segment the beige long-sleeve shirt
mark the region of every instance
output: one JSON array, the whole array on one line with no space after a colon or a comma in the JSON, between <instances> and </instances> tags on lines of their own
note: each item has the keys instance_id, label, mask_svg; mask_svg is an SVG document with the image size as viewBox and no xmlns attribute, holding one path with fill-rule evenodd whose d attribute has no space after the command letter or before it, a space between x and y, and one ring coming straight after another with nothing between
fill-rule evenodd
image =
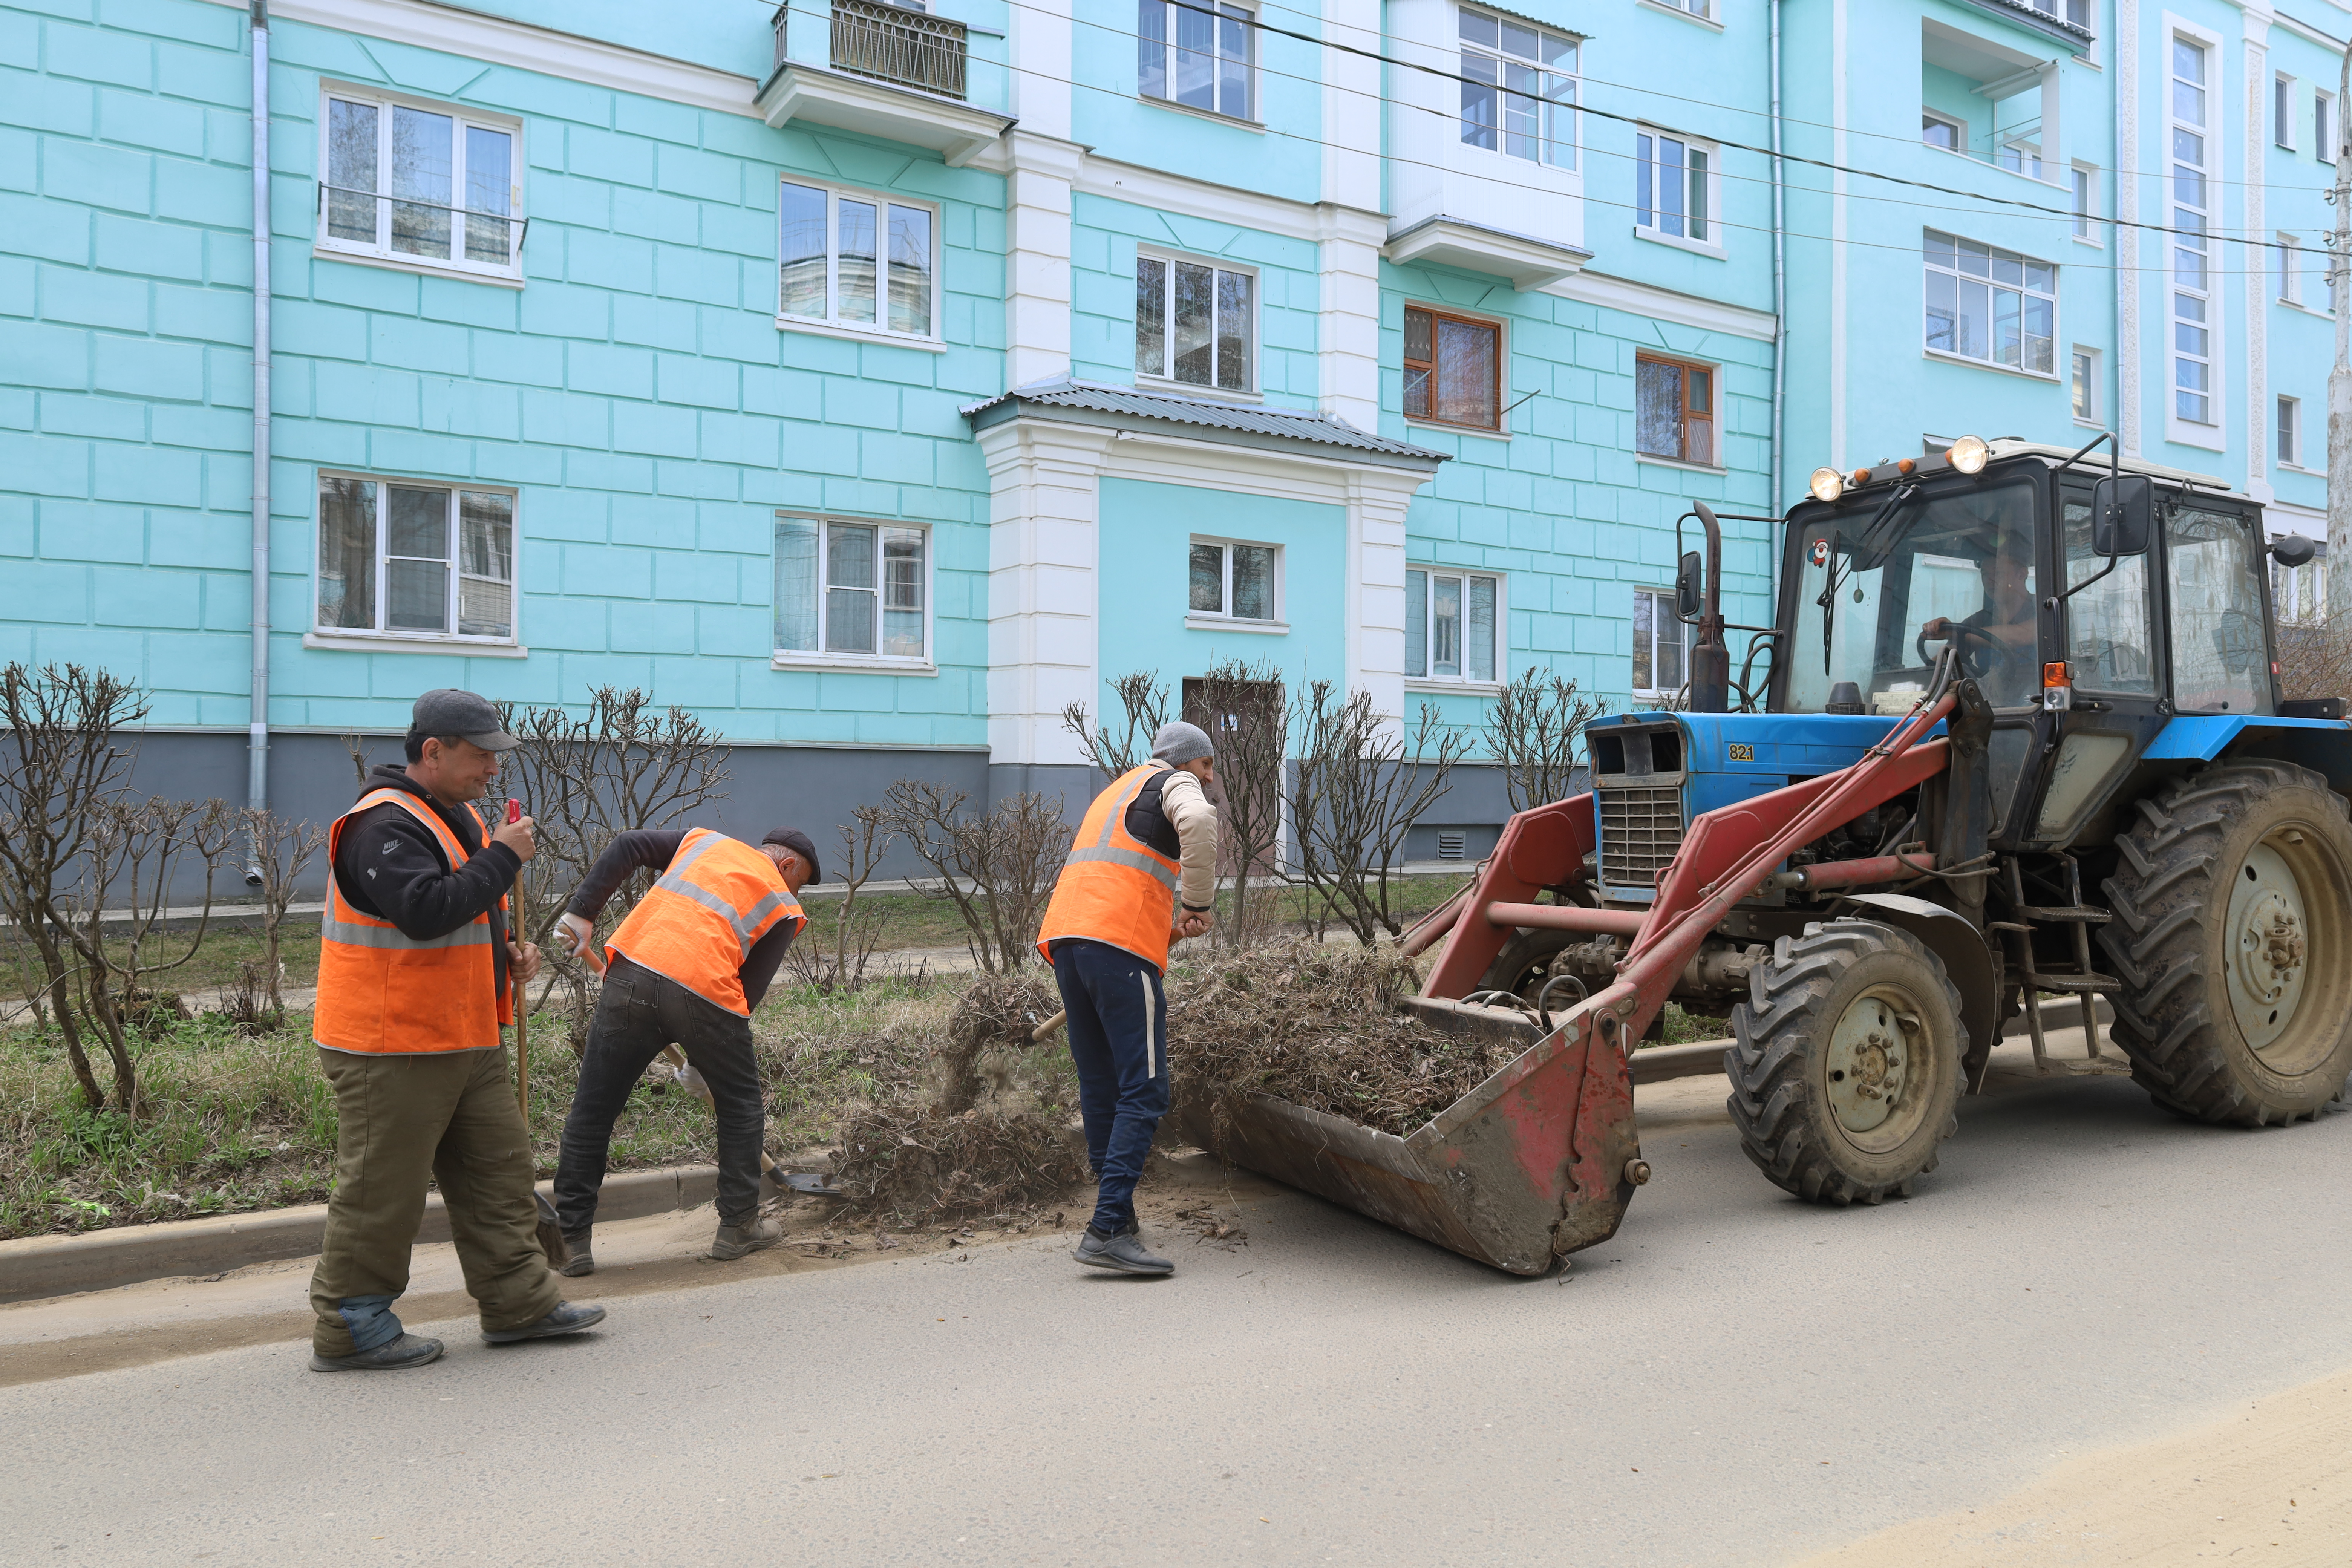
<instances>
[{"instance_id":1,"label":"beige long-sleeve shirt","mask_svg":"<svg viewBox=\"0 0 2352 1568\"><path fill-rule=\"evenodd\" d=\"M1163 813L1178 833L1181 847L1180 903L1193 910L1206 910L1213 904L1218 846L1218 820L1216 809L1209 801L1199 779L1190 773L1171 768L1169 779L1161 785L1160 801Z\"/></svg>"}]
</instances>

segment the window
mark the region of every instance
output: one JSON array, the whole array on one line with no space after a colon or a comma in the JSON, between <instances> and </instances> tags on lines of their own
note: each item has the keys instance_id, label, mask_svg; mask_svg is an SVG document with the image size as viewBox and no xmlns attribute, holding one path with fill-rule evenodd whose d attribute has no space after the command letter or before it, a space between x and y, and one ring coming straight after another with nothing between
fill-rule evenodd
<instances>
[{"instance_id":1,"label":"window","mask_svg":"<svg viewBox=\"0 0 2352 1568\"><path fill-rule=\"evenodd\" d=\"M1712 15L1712 0L1657 0L1670 9L1679 10L1701 18L1710 18Z\"/></svg>"},{"instance_id":2,"label":"window","mask_svg":"<svg viewBox=\"0 0 2352 1568\"><path fill-rule=\"evenodd\" d=\"M1711 466L1716 463L1715 367L1636 355L1636 450L1642 454Z\"/></svg>"},{"instance_id":3,"label":"window","mask_svg":"<svg viewBox=\"0 0 2352 1568\"><path fill-rule=\"evenodd\" d=\"M1490 430L1499 429L1500 330L1497 324L1410 306L1404 312L1403 410L1407 418Z\"/></svg>"},{"instance_id":4,"label":"window","mask_svg":"<svg viewBox=\"0 0 2352 1568\"><path fill-rule=\"evenodd\" d=\"M1139 254L1136 276L1136 368L1137 374L1228 391L1247 392L1254 388L1255 273L1181 259Z\"/></svg>"},{"instance_id":5,"label":"window","mask_svg":"<svg viewBox=\"0 0 2352 1568\"><path fill-rule=\"evenodd\" d=\"M480 119L455 106L437 109L350 95L337 89L325 94L323 123L325 178L320 205L320 247L332 251L432 263L461 270L512 277L519 276L520 174L514 123Z\"/></svg>"},{"instance_id":6,"label":"window","mask_svg":"<svg viewBox=\"0 0 2352 1568\"><path fill-rule=\"evenodd\" d=\"M1959 121L1933 110L1922 110L1922 140L1926 145L1954 153L1963 152L1967 137L1965 126Z\"/></svg>"},{"instance_id":7,"label":"window","mask_svg":"<svg viewBox=\"0 0 2352 1568\"><path fill-rule=\"evenodd\" d=\"M2077 26L2087 28L2090 25L2090 0L2031 0L2032 8L2043 14L2064 20Z\"/></svg>"},{"instance_id":8,"label":"window","mask_svg":"<svg viewBox=\"0 0 2352 1568\"><path fill-rule=\"evenodd\" d=\"M925 660L928 649L928 532L921 528L779 515L775 524L775 648L780 652L911 661Z\"/></svg>"},{"instance_id":9,"label":"window","mask_svg":"<svg viewBox=\"0 0 2352 1568\"><path fill-rule=\"evenodd\" d=\"M2039 144L2029 136L2010 138L2001 142L1997 160L1999 166L2039 181L2044 178L2043 163Z\"/></svg>"},{"instance_id":10,"label":"window","mask_svg":"<svg viewBox=\"0 0 2352 1568\"><path fill-rule=\"evenodd\" d=\"M1576 167L1577 140L1575 119L1579 40L1465 6L1458 12L1461 87L1461 139L1465 144L1515 157L1566 168Z\"/></svg>"},{"instance_id":11,"label":"window","mask_svg":"<svg viewBox=\"0 0 2352 1568\"><path fill-rule=\"evenodd\" d=\"M2073 417L2079 422L2094 424L2099 421L2098 402L2100 356L2095 350L2075 347L2071 353L2070 390Z\"/></svg>"},{"instance_id":12,"label":"window","mask_svg":"<svg viewBox=\"0 0 2352 1568\"><path fill-rule=\"evenodd\" d=\"M935 336L936 214L932 208L785 181L782 185L779 317L925 339Z\"/></svg>"},{"instance_id":13,"label":"window","mask_svg":"<svg viewBox=\"0 0 2352 1568\"><path fill-rule=\"evenodd\" d=\"M2211 154L2207 129L2208 47L2187 37L2176 35L2171 41L2170 129L2173 242L2172 295L2174 413L2181 421L2213 425L2208 244L2205 237L2209 197L2206 174Z\"/></svg>"},{"instance_id":14,"label":"window","mask_svg":"<svg viewBox=\"0 0 2352 1568\"><path fill-rule=\"evenodd\" d=\"M2277 146L2292 151L2294 145L2293 106L2293 78L2281 73L2274 78L2273 88L2273 138Z\"/></svg>"},{"instance_id":15,"label":"window","mask_svg":"<svg viewBox=\"0 0 2352 1568\"><path fill-rule=\"evenodd\" d=\"M2185 506L2164 508L2170 632L2169 644L2173 700L2179 712L2260 713L2268 710L2271 690L2262 587L2266 552L2252 519L2237 511Z\"/></svg>"},{"instance_id":16,"label":"window","mask_svg":"<svg viewBox=\"0 0 2352 1568\"><path fill-rule=\"evenodd\" d=\"M2277 462L2293 468L2301 466L2300 443L2301 428L2299 398L2282 395L2276 398Z\"/></svg>"},{"instance_id":17,"label":"window","mask_svg":"<svg viewBox=\"0 0 2352 1568\"><path fill-rule=\"evenodd\" d=\"M1412 679L1491 682L1496 679L1498 626L1502 622L1500 578L1495 575L1442 571L1434 568L1407 568L1406 676Z\"/></svg>"},{"instance_id":18,"label":"window","mask_svg":"<svg viewBox=\"0 0 2352 1568\"><path fill-rule=\"evenodd\" d=\"M1632 691L1636 700L1671 700L1685 684L1687 630L1676 616L1674 595L1664 590L1638 589L1634 590Z\"/></svg>"},{"instance_id":19,"label":"window","mask_svg":"<svg viewBox=\"0 0 2352 1568\"><path fill-rule=\"evenodd\" d=\"M319 479L318 629L404 636L512 640L514 634L515 492L321 473Z\"/></svg>"},{"instance_id":20,"label":"window","mask_svg":"<svg viewBox=\"0 0 2352 1568\"><path fill-rule=\"evenodd\" d=\"M1637 228L1710 245L1709 153L1706 147L1683 138L1643 131L1637 132L1636 192Z\"/></svg>"},{"instance_id":21,"label":"window","mask_svg":"<svg viewBox=\"0 0 2352 1568\"><path fill-rule=\"evenodd\" d=\"M2277 298L2283 302L2299 303L2301 299L2300 274L2301 260L2299 241L2293 236L2282 233L2276 237L2277 243L2272 253L2275 259Z\"/></svg>"},{"instance_id":22,"label":"window","mask_svg":"<svg viewBox=\"0 0 2352 1568\"><path fill-rule=\"evenodd\" d=\"M2333 97L2325 91L2314 89L2314 153L2321 163L2332 164L2336 162L2336 147L2331 134L2333 124Z\"/></svg>"},{"instance_id":23,"label":"window","mask_svg":"<svg viewBox=\"0 0 2352 1568\"><path fill-rule=\"evenodd\" d=\"M1254 120L1254 9L1224 0L1139 0L1139 91L1145 96L1244 120Z\"/></svg>"},{"instance_id":24,"label":"window","mask_svg":"<svg viewBox=\"0 0 2352 1568\"><path fill-rule=\"evenodd\" d=\"M2091 165L2077 163L2070 169L2073 215L2072 235L2074 239L2095 245L2101 243L2096 222L2096 170Z\"/></svg>"},{"instance_id":25,"label":"window","mask_svg":"<svg viewBox=\"0 0 2352 1568\"><path fill-rule=\"evenodd\" d=\"M1928 350L2048 375L2054 374L2055 267L2044 262L1932 230L1925 233L1926 345Z\"/></svg>"},{"instance_id":26,"label":"window","mask_svg":"<svg viewBox=\"0 0 2352 1568\"><path fill-rule=\"evenodd\" d=\"M1190 585L1188 609L1193 615L1270 622L1278 620L1278 546L1194 538L1190 548Z\"/></svg>"}]
</instances>

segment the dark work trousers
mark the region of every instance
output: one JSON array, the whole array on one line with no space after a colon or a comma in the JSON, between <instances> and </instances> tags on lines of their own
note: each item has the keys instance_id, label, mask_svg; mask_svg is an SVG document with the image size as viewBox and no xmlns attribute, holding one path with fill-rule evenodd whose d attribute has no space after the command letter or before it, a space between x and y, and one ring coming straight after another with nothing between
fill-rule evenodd
<instances>
[{"instance_id":1,"label":"dark work trousers","mask_svg":"<svg viewBox=\"0 0 2352 1568\"><path fill-rule=\"evenodd\" d=\"M1052 943L1053 969L1066 1015L1066 1037L1079 1080L1082 1118L1091 1163L1099 1186L1093 1228L1113 1235L1134 1225L1133 1193L1160 1120L1170 1109L1171 1083L1166 1054L1166 1001L1160 969L1119 947L1083 939L1064 939Z\"/></svg>"},{"instance_id":2,"label":"dark work trousers","mask_svg":"<svg viewBox=\"0 0 2352 1568\"><path fill-rule=\"evenodd\" d=\"M554 1190L560 1229L575 1237L592 1227L614 1128L634 1087L666 1045L677 1044L710 1089L717 1125L717 1208L722 1225L748 1224L757 1215L765 1111L749 1020L702 998L676 982L616 955L606 975L579 1068L575 1091L563 1131Z\"/></svg>"}]
</instances>

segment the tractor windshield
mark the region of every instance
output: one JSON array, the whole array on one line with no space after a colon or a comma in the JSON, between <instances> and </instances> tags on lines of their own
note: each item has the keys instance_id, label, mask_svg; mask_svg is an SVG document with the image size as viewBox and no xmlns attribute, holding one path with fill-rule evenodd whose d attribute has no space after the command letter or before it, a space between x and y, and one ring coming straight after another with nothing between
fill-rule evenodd
<instances>
[{"instance_id":1,"label":"tractor windshield","mask_svg":"<svg viewBox=\"0 0 2352 1568\"><path fill-rule=\"evenodd\" d=\"M2039 688L2033 542L2037 485L2022 480L1923 497L1915 493L1879 517L1857 508L1833 519L1819 515L1796 525L1799 559L1797 616L1787 647L1790 673L1784 706L1790 711L1824 711L1840 683L1853 682L1863 712L1897 715L1908 710L1925 689L1933 662L1947 641L1958 646L1965 667L1996 708L2031 702Z\"/></svg>"}]
</instances>

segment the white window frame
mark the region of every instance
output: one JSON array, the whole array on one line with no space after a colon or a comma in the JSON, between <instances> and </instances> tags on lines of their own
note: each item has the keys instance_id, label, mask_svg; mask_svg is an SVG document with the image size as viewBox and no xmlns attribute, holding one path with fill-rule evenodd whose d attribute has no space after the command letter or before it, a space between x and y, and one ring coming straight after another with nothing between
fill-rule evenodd
<instances>
[{"instance_id":1,"label":"white window frame","mask_svg":"<svg viewBox=\"0 0 2352 1568\"><path fill-rule=\"evenodd\" d=\"M2303 302L2302 276L2303 247L2294 236L2281 231L2274 236L2278 248L2273 252L2276 267L2276 297L2280 303L2300 306Z\"/></svg>"},{"instance_id":2,"label":"white window frame","mask_svg":"<svg viewBox=\"0 0 2352 1568\"><path fill-rule=\"evenodd\" d=\"M2273 416L2275 461L2281 467L2301 470L2305 468L2305 437L2302 399L2287 395L2277 395Z\"/></svg>"},{"instance_id":3,"label":"white window frame","mask_svg":"<svg viewBox=\"0 0 2352 1568\"><path fill-rule=\"evenodd\" d=\"M303 646L315 648L363 647L381 651L464 652L492 657L521 657L526 651L520 644L522 524L519 490L516 486L321 467L313 473L312 489L310 617ZM391 579L389 547L391 490L395 488L446 492L446 534L448 583L445 605L447 630L393 628L389 626ZM323 487L331 479L375 485L373 557L374 595L371 626L362 627L325 625L320 616L325 562ZM504 496L512 509L509 527L509 629L505 636L461 633L462 587L467 580L495 581L465 572L458 496L466 492Z\"/></svg>"},{"instance_id":4,"label":"white window frame","mask_svg":"<svg viewBox=\"0 0 2352 1568\"><path fill-rule=\"evenodd\" d=\"M2071 345L2068 357L2070 405L2074 422L2086 426L2102 428L2103 354L2097 348L2081 344ZM2074 407L2074 394L2078 383L2083 393L2082 406Z\"/></svg>"},{"instance_id":5,"label":"white window frame","mask_svg":"<svg viewBox=\"0 0 2352 1568\"><path fill-rule=\"evenodd\" d=\"M2032 8L2045 15L2066 21L2076 26L2089 27L2089 0L2030 0Z\"/></svg>"},{"instance_id":6,"label":"white window frame","mask_svg":"<svg viewBox=\"0 0 2352 1568\"><path fill-rule=\"evenodd\" d=\"M1672 689L1633 685L1633 660L1639 657L1638 647L1629 654L1628 679L1631 697L1636 702L1662 703L1672 701L1688 682L1692 629L1678 617L1674 590L1637 585L1633 590L1637 605L1642 597L1652 599L1652 647L1648 654L1653 679L1656 672L1657 633L1661 624L1674 627L1681 643L1684 680ZM1629 616L1629 637L1639 637L1639 618L1637 614Z\"/></svg>"},{"instance_id":7,"label":"white window frame","mask_svg":"<svg viewBox=\"0 0 2352 1568\"><path fill-rule=\"evenodd\" d=\"M1260 395L1259 367L1262 360L1263 270L1256 266L1150 245L1139 245L1137 251L1137 286L1139 291L1141 263L1153 260L1163 265L1160 327L1162 364L1171 368L1161 374L1143 370L1139 335L1135 373L1137 385L1217 398L1255 399ZM1221 386L1216 380L1215 352L1213 348L1212 378L1207 384L1185 381L1174 376L1174 268L1181 264L1247 278L1250 283L1249 344L1240 388ZM1219 289L1213 279L1213 297Z\"/></svg>"},{"instance_id":8,"label":"white window frame","mask_svg":"<svg viewBox=\"0 0 2352 1568\"><path fill-rule=\"evenodd\" d=\"M1257 33L1258 5L1230 0L1138 0L1138 96L1142 101L1247 125L1262 124ZM1178 28L1184 17L1205 10L1219 13L1215 20L1221 23L1229 16L1239 19L1238 30L1245 51L1241 58L1244 76L1244 112L1236 114L1231 109L1188 103L1168 93L1153 93L1147 89L1141 68L1141 52L1155 41L1146 35L1141 15L1147 7L1160 10L1162 29L1157 40L1161 56L1160 69L1162 85L1174 83L1177 74L1175 57L1201 53L1180 47ZM1207 58L1212 62L1213 97L1222 95L1222 64L1229 58L1222 52L1223 38L1216 39Z\"/></svg>"},{"instance_id":9,"label":"white window frame","mask_svg":"<svg viewBox=\"0 0 2352 1568\"><path fill-rule=\"evenodd\" d=\"M2221 36L2168 12L2164 18L2162 94L2166 139L2159 150L2164 164L2162 213L2174 229L2200 226L2206 232L2202 242L2179 232L2168 235L2170 257L2160 273L2167 296L2164 388L2167 439L2213 450L2225 450L2228 400L2224 336L2225 294L2217 272L2225 258L2217 248L2220 183L2226 178L2226 51ZM2192 85L2202 88L2205 101L2202 123L2181 120L2178 114L2179 87L2186 83L2174 73L2173 59L2177 41L2203 50L2205 81ZM2205 205L2195 208L2181 201L2179 172L2192 167L2172 157L2174 131L2202 137L2202 162L2192 169L2202 177ZM2180 376L2184 364L2203 363L2206 419L2199 420L2182 412ZM2192 255L2201 258L2202 288L2183 287L2181 260ZM2205 352L2202 356L2182 350L2180 328L2203 329ZM2205 319L2182 314L2181 301L2196 299Z\"/></svg>"},{"instance_id":10,"label":"white window frame","mask_svg":"<svg viewBox=\"0 0 2352 1568\"><path fill-rule=\"evenodd\" d=\"M1476 76L1481 68L1474 61L1491 62L1495 80L1479 82L1493 90L1499 111L1506 97L1517 97L1566 110L1566 138L1536 136L1537 156L1509 151L1510 132L1506 114L1491 128L1479 127L1465 114L1458 117L1457 136L1462 145L1474 153L1507 158L1571 173L1580 169L1580 114L1576 110L1582 98L1581 53L1583 37L1557 26L1541 26L1517 15L1501 15L1480 5L1455 5L1454 46L1458 70L1465 79ZM1463 36L1461 18L1474 15L1501 26L1519 27L1567 46L1570 68L1563 71L1536 58L1505 52L1500 44L1486 45ZM1567 79L1569 98L1549 100L1508 88L1508 68L1512 67ZM1496 144L1489 149L1473 139L1474 129L1490 130ZM1544 155L1552 148L1564 150L1564 158ZM1464 96L1474 90L1469 81L1461 84Z\"/></svg>"},{"instance_id":11,"label":"white window frame","mask_svg":"<svg viewBox=\"0 0 2352 1568\"><path fill-rule=\"evenodd\" d=\"M780 641L775 624L781 603L774 581L781 569L777 533L786 522L814 525L818 529L815 649L775 647L771 650L772 668L871 669L884 672L936 674L936 531L930 523L917 520L841 514L782 508L772 510L771 527L771 642ZM829 590L835 586L827 580L830 531L835 527L870 528L876 531L875 621L876 653L828 649ZM919 656L892 655L879 652L884 637L887 578L883 552L885 530L903 530L919 533L922 539L923 652Z\"/></svg>"},{"instance_id":12,"label":"white window frame","mask_svg":"<svg viewBox=\"0 0 2352 1568\"><path fill-rule=\"evenodd\" d=\"M1726 247L1722 237L1722 156L1720 145L1707 139L1645 123L1637 123L1633 163L1635 178L1634 234L1641 238L1717 258L1726 258ZM1656 155L1655 142L1663 139L1679 143L1685 152L1681 178L1684 210L1679 216L1686 232L1678 236L1661 226L1665 211L1656 196L1656 171L1664 166ZM1690 237L1692 194L1702 189L1707 210L1702 220L1708 231L1706 237ZM1695 152L1707 160L1702 185L1695 184L1689 159ZM1642 204L1643 181L1651 182L1651 206L1645 210ZM1644 157L1644 143L1649 143L1650 156Z\"/></svg>"},{"instance_id":13,"label":"white window frame","mask_svg":"<svg viewBox=\"0 0 2352 1568\"><path fill-rule=\"evenodd\" d=\"M1410 563L1406 569L1405 683L1407 689L1491 691L1502 689L1510 662L1507 573L1431 563ZM1455 579L1460 584L1460 624L1463 645L1456 658L1459 674L1436 673L1436 617L1429 612L1433 578ZM1495 599L1494 622L1493 677L1472 676L1468 646L1471 585L1473 579L1491 582ZM1412 674L1414 653L1411 647L1412 580L1416 574L1423 578L1423 606L1422 648L1418 651L1422 673Z\"/></svg>"},{"instance_id":14,"label":"white window frame","mask_svg":"<svg viewBox=\"0 0 2352 1568\"><path fill-rule=\"evenodd\" d=\"M1286 585L1286 552L1282 545L1267 541L1228 536L1192 534L1188 537L1186 619L1188 628L1278 634L1287 632ZM1233 614L1234 551L1237 546L1265 549L1272 551L1271 615L1266 617L1244 617ZM1222 553L1221 610L1208 612L1192 607L1190 599L1190 550L1195 547L1216 547Z\"/></svg>"},{"instance_id":15,"label":"white window frame","mask_svg":"<svg viewBox=\"0 0 2352 1568\"><path fill-rule=\"evenodd\" d=\"M2072 228L2072 237L2077 242L2099 249L2104 244L2100 225L2098 167L2092 163L2077 161L2070 168L2070 197L2075 216Z\"/></svg>"},{"instance_id":16,"label":"white window frame","mask_svg":"<svg viewBox=\"0 0 2352 1568\"><path fill-rule=\"evenodd\" d=\"M2342 131L2336 123L2334 94L2315 86L2313 116L2315 155L2320 163L2333 166L2335 159L2331 150Z\"/></svg>"},{"instance_id":17,"label":"white window frame","mask_svg":"<svg viewBox=\"0 0 2352 1568\"><path fill-rule=\"evenodd\" d=\"M314 212L314 256L517 287L523 283L521 258L529 218L523 198L523 172L528 165L523 122L516 117L382 89L322 79L320 89ZM449 118L453 121L449 211L451 256L444 258L413 254L393 248L393 206L437 204L405 203L389 195L394 111L400 109ZM373 108L377 112L376 233L381 244L335 237L330 230L338 190L331 186L332 103L337 100ZM465 233L471 220L461 214L467 179L465 161L467 128L497 132L509 139L509 214L500 220L512 229L508 262L502 265L467 259Z\"/></svg>"},{"instance_id":18,"label":"white window frame","mask_svg":"<svg viewBox=\"0 0 2352 1568\"><path fill-rule=\"evenodd\" d=\"M778 177L779 207L773 231L779 291L774 320L777 329L942 351L944 289L941 264L944 250L940 205L938 201L789 174ZM787 185L826 194L826 313L824 317L786 313L783 283L783 192ZM921 334L896 331L887 326L889 208L894 205L927 213L929 217L929 331ZM844 320L841 311L839 236L840 205L845 198L877 207L877 247L876 320L871 322Z\"/></svg>"},{"instance_id":19,"label":"white window frame","mask_svg":"<svg viewBox=\"0 0 2352 1568\"><path fill-rule=\"evenodd\" d=\"M1965 121L1948 114L1923 105L1921 112L1922 121L1922 144L1931 150L1943 151L1966 156L1969 145L1969 131ZM1953 145L1948 148L1927 141L1925 132L1929 121L1947 127L1953 132Z\"/></svg>"},{"instance_id":20,"label":"white window frame","mask_svg":"<svg viewBox=\"0 0 2352 1568\"><path fill-rule=\"evenodd\" d=\"M2279 148L2292 152L2296 149L2294 89L2297 79L2284 72L2277 72L2273 77L2272 110L2273 143Z\"/></svg>"},{"instance_id":21,"label":"white window frame","mask_svg":"<svg viewBox=\"0 0 2352 1568\"><path fill-rule=\"evenodd\" d=\"M2064 340L2059 305L2058 264L1939 230L1925 229L1923 233L1923 353L1931 358L2053 382L2063 381L2068 373L2060 373L2057 344ZM1944 275L1955 279L1954 290L1975 284L1986 289L1986 354L1973 356L1958 348L1938 348L1926 339L1927 279ZM2049 301L2051 361L2048 370L2035 370L2029 365L2022 302L2029 298ZM1997 330L1997 292L2014 293L2020 300L2020 361L2012 365L2000 359L1994 339ZM1927 236L1939 236L1952 242L1956 257L1951 266L1943 266L1928 255ZM1987 254L1987 270L1982 276L1967 272L1959 256L1960 247L1976 246ZM2014 284L1999 280L1998 270L2001 258L2009 258L2020 264L2020 280ZM2051 279L2046 291L2030 287L2026 267L2047 268Z\"/></svg>"}]
</instances>

